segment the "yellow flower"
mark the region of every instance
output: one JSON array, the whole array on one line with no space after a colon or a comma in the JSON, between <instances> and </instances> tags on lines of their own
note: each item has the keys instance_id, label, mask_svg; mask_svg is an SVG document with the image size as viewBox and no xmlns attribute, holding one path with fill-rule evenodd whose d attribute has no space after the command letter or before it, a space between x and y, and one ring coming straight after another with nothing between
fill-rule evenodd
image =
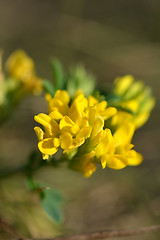
<instances>
[{"instance_id":1,"label":"yellow flower","mask_svg":"<svg viewBox=\"0 0 160 240\"><path fill-rule=\"evenodd\" d=\"M134 76L128 75L125 76L116 78L114 84L114 89L113 91L114 95L118 97L117 100L110 104L116 107L121 107L124 109L132 110L133 114L120 110L116 113L118 114L113 117L111 124L113 126L119 126L125 122L131 122L136 126L134 127L138 128L145 124L145 123L148 119L153 108L155 104L155 99L152 97L150 88L145 86L142 81L135 81L133 77Z\"/></svg>"},{"instance_id":2,"label":"yellow flower","mask_svg":"<svg viewBox=\"0 0 160 240\"><path fill-rule=\"evenodd\" d=\"M43 125L44 129L44 131L39 127L35 127L34 129L37 135L39 141L38 146L39 150L41 151L43 155L43 159L48 159L50 155L52 155L56 153L58 149L60 143L59 142L59 135L60 131L58 123L50 117L47 115L42 113L34 117L35 121Z\"/></svg>"},{"instance_id":3,"label":"yellow flower","mask_svg":"<svg viewBox=\"0 0 160 240\"><path fill-rule=\"evenodd\" d=\"M96 157L101 160L102 168L103 168L107 167L115 169L121 169L127 166L128 165L134 166L139 165L142 161L142 156L134 150L132 149L133 145L130 143L135 129L134 130L134 125L130 123L125 123L127 124L120 126L112 136L110 129L106 129L103 131L103 135L101 140L97 146L94 150Z\"/></svg>"},{"instance_id":4,"label":"yellow flower","mask_svg":"<svg viewBox=\"0 0 160 240\"><path fill-rule=\"evenodd\" d=\"M50 96L47 96L48 103L49 107L49 115L44 114L40 114L35 116L35 120L41 124L42 124L44 128L43 137L40 138L37 134L39 141L38 147L40 151L44 154L43 158L45 159L57 152L59 146L65 151L70 151L76 148L84 143L85 139L89 137L90 133L90 127L87 120L84 116L82 111L75 98L71 105L69 108L69 103L70 99L66 91L62 91L58 90L56 93L54 98L50 98ZM56 137L56 144L58 141L59 145L55 146L54 140ZM37 133L37 126L35 129L36 133ZM39 132L43 130L38 130ZM47 145L46 143L47 140Z\"/></svg>"},{"instance_id":5,"label":"yellow flower","mask_svg":"<svg viewBox=\"0 0 160 240\"><path fill-rule=\"evenodd\" d=\"M64 153L67 153L79 147L84 144L86 140L91 136L91 139L97 135L99 131L103 129L104 123L104 119L108 118L116 113L116 108L106 108L107 104L105 101L98 103L96 99L92 99L94 103L88 100L81 91L78 91L72 101L71 101L69 96L67 92L63 90L58 90L55 94L54 99L49 95L45 96L48 103L48 107L49 115L41 113L33 118L44 127L44 131L38 127L35 128L36 133L39 141L38 146L43 155L43 158L46 159L50 156L57 152L59 146L64 150ZM56 146L55 143L55 137L56 139Z\"/></svg>"},{"instance_id":6,"label":"yellow flower","mask_svg":"<svg viewBox=\"0 0 160 240\"><path fill-rule=\"evenodd\" d=\"M24 79L31 75L35 74L35 69L33 60L28 56L26 54L23 50L18 50L14 52L13 52L8 59L6 64L6 68L9 74L17 79Z\"/></svg>"},{"instance_id":7,"label":"yellow flower","mask_svg":"<svg viewBox=\"0 0 160 240\"><path fill-rule=\"evenodd\" d=\"M130 165L134 166L140 164L142 161L142 156L133 149L131 142L135 129L134 124L127 122L122 125L112 134L110 129L105 127L105 121L115 116L118 111L113 107L107 107L107 102L105 101L98 102L98 100L91 95L87 99L81 91L77 91L73 99L71 99L66 91L58 90L53 99L50 95L46 95L46 99L48 103L48 114L39 113L34 119L43 126L43 130L39 127L34 127L38 138L38 147L43 156L43 159L47 159L51 156L55 154L60 147L68 156L70 168L80 172L86 177L90 177L97 167L95 163L101 163L103 169L107 166L107 167L115 169L120 169Z\"/></svg>"},{"instance_id":8,"label":"yellow flower","mask_svg":"<svg viewBox=\"0 0 160 240\"><path fill-rule=\"evenodd\" d=\"M84 176L84 177L88 178L89 177L95 172L97 168L95 164L95 156L94 152L89 152L91 153L87 153L81 156L74 159L74 161L72 161L71 166L70 166L73 170L81 172Z\"/></svg>"},{"instance_id":9,"label":"yellow flower","mask_svg":"<svg viewBox=\"0 0 160 240\"><path fill-rule=\"evenodd\" d=\"M88 143L80 148L79 154L71 161L70 166L74 170L82 172L85 177L90 177L96 169L96 163L101 163L103 170L106 166L113 169L121 169L127 166L135 166L139 165L142 161L142 155L133 150L133 145L130 143L135 130L133 124L129 123L120 127L112 136L110 129L103 129L103 125L100 117L95 122L95 129L92 129L92 134L94 131L94 134L90 136ZM86 151L85 153L84 148Z\"/></svg>"},{"instance_id":10,"label":"yellow flower","mask_svg":"<svg viewBox=\"0 0 160 240\"><path fill-rule=\"evenodd\" d=\"M36 76L34 63L32 59L22 50L17 50L11 54L6 63L6 69L10 77L14 78L15 79L23 84L24 88L27 92L34 92L32 93L37 94L41 93L42 89L42 80L38 77Z\"/></svg>"},{"instance_id":11,"label":"yellow flower","mask_svg":"<svg viewBox=\"0 0 160 240\"><path fill-rule=\"evenodd\" d=\"M127 75L122 77L117 77L114 81L114 91L113 89L114 94L119 95L117 96L121 96L125 94L127 90L131 87L131 85L133 82L134 81L134 77L131 75Z\"/></svg>"}]
</instances>

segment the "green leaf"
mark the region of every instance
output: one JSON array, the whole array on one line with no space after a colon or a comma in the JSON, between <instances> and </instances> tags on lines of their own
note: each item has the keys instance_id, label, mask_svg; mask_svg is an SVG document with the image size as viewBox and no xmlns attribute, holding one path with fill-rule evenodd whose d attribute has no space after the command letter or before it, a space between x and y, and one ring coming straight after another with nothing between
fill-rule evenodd
<instances>
[{"instance_id":1,"label":"green leaf","mask_svg":"<svg viewBox=\"0 0 160 240\"><path fill-rule=\"evenodd\" d=\"M62 197L58 192L51 189L46 189L42 192L44 193L42 196L41 203L43 208L50 218L56 223L62 223L63 219L63 215L61 210L61 206L63 202L63 198Z\"/></svg>"},{"instance_id":2,"label":"green leaf","mask_svg":"<svg viewBox=\"0 0 160 240\"><path fill-rule=\"evenodd\" d=\"M55 93L55 89L53 85L50 81L46 80L43 80L43 86L44 90L48 93L53 97Z\"/></svg>"},{"instance_id":3,"label":"green leaf","mask_svg":"<svg viewBox=\"0 0 160 240\"><path fill-rule=\"evenodd\" d=\"M89 73L87 73L83 65L80 65L73 68L70 70L70 74L66 86L67 84L66 88L69 93L70 96L74 96L75 92L79 89L81 89L83 92L85 96L87 96L93 93L95 86L95 81L94 76Z\"/></svg>"},{"instance_id":4,"label":"green leaf","mask_svg":"<svg viewBox=\"0 0 160 240\"><path fill-rule=\"evenodd\" d=\"M29 190L33 191L37 190L40 186L39 184L35 182L33 178L31 176L27 178L27 186Z\"/></svg>"},{"instance_id":5,"label":"green leaf","mask_svg":"<svg viewBox=\"0 0 160 240\"><path fill-rule=\"evenodd\" d=\"M63 90L64 89L65 81L64 75L63 72L62 66L59 60L58 59L54 59L51 63L53 74L54 81L54 85L57 91L57 89L59 89Z\"/></svg>"},{"instance_id":6,"label":"green leaf","mask_svg":"<svg viewBox=\"0 0 160 240\"><path fill-rule=\"evenodd\" d=\"M106 99L106 101L107 101L109 106L111 106L121 103L122 99L123 100L122 96L117 95L113 93L110 93L105 95Z\"/></svg>"},{"instance_id":7,"label":"green leaf","mask_svg":"<svg viewBox=\"0 0 160 240\"><path fill-rule=\"evenodd\" d=\"M130 114L135 115L135 114L131 109L120 106L115 106L119 112L120 111L126 112Z\"/></svg>"}]
</instances>

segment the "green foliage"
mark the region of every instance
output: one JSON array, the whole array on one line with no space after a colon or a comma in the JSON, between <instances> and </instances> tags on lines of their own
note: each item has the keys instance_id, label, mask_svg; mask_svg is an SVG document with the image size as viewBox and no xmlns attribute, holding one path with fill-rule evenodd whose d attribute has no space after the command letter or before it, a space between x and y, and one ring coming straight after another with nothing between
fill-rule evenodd
<instances>
[{"instance_id":1,"label":"green foliage","mask_svg":"<svg viewBox=\"0 0 160 240\"><path fill-rule=\"evenodd\" d=\"M53 84L49 81L47 80L43 80L43 86L44 90L48 93L53 97L55 93L55 89Z\"/></svg>"},{"instance_id":2,"label":"green foliage","mask_svg":"<svg viewBox=\"0 0 160 240\"><path fill-rule=\"evenodd\" d=\"M40 185L34 181L32 177L28 177L27 180L27 187L30 189L28 190L34 191L38 191L36 190L40 189Z\"/></svg>"},{"instance_id":3,"label":"green foliage","mask_svg":"<svg viewBox=\"0 0 160 240\"><path fill-rule=\"evenodd\" d=\"M51 65L53 74L54 84L56 90L60 89L63 90L65 86L65 80L63 72L63 69L61 63L58 59L55 59L51 61Z\"/></svg>"},{"instance_id":4,"label":"green foliage","mask_svg":"<svg viewBox=\"0 0 160 240\"><path fill-rule=\"evenodd\" d=\"M120 106L116 106L116 108L118 111L122 111L128 113L132 115L135 115L134 111L133 111L129 108L124 107Z\"/></svg>"},{"instance_id":5,"label":"green foliage","mask_svg":"<svg viewBox=\"0 0 160 240\"><path fill-rule=\"evenodd\" d=\"M111 94L106 95L108 94L104 95L106 96L106 101L107 101L110 106L111 104L111 106L116 104L120 102L121 100L122 102L122 97L117 95L113 93L109 93Z\"/></svg>"},{"instance_id":6,"label":"green foliage","mask_svg":"<svg viewBox=\"0 0 160 240\"><path fill-rule=\"evenodd\" d=\"M54 222L59 224L62 223L63 219L63 215L61 210L61 206L63 202L62 196L56 191L51 189L44 189L43 192L41 199L41 203L43 208L48 215Z\"/></svg>"},{"instance_id":7,"label":"green foliage","mask_svg":"<svg viewBox=\"0 0 160 240\"><path fill-rule=\"evenodd\" d=\"M44 184L37 183L33 178L34 177L28 177L27 180L27 185L29 189L30 190L38 194L40 198L41 204L44 210L51 219L53 221L58 224L62 223L63 219L63 215L61 210L61 206L64 201L62 197L57 191L53 190L49 187L48 187Z\"/></svg>"},{"instance_id":8,"label":"green foliage","mask_svg":"<svg viewBox=\"0 0 160 240\"><path fill-rule=\"evenodd\" d=\"M75 94L76 90L81 89L83 92L85 96L87 96L93 93L95 86L95 81L94 77L90 74L87 73L83 65L80 65L76 67L72 69L71 69L67 83L66 89L69 93L71 97L72 96Z\"/></svg>"},{"instance_id":9,"label":"green foliage","mask_svg":"<svg viewBox=\"0 0 160 240\"><path fill-rule=\"evenodd\" d=\"M80 65L71 69L68 75L65 75L63 71L63 69L61 63L58 59L55 59L51 61L51 65L53 74L53 83L47 80L43 80L43 86L44 90L48 93L53 97L57 89L58 90L67 90L71 98L72 97L73 97L75 93L78 89L81 89L83 92L85 96L87 96L93 93L95 88L95 80L93 76L93 75L87 73L83 65Z\"/></svg>"}]
</instances>

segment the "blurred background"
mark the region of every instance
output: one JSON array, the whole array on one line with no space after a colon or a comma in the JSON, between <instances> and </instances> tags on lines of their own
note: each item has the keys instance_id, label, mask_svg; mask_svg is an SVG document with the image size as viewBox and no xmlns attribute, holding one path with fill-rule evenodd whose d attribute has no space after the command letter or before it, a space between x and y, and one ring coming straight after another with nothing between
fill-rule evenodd
<instances>
[{"instance_id":1,"label":"blurred background","mask_svg":"<svg viewBox=\"0 0 160 240\"><path fill-rule=\"evenodd\" d=\"M98 86L111 86L115 77L127 74L133 74L136 78L141 79L153 89L153 93L156 98L156 105L149 120L144 127L137 131L134 138L135 149L144 155L144 161L142 165L137 167L131 167L118 171L107 169L103 170L99 169L91 178L86 179L80 174L64 168L58 169L47 169L37 172L36 179L47 184L60 191L66 200L63 207L65 219L62 228L54 224L47 217L40 206L36 197L31 194L27 188L25 179L21 174L1 180L0 214L11 223L18 232L29 237L51 237L60 233L69 234L108 229L131 229L160 223L160 125L160 96L159 92L160 84L160 4L158 0L147 1L141 0L98 1L94 0L26 0L6 0L0 2L0 46L4 51L4 62L11 52L20 48L24 49L35 61L37 75L51 80L50 58L57 57L66 69L79 63L83 63L88 71L96 76ZM0 150L1 168L16 167L24 164L31 150L37 149L37 140L33 128L36 124L33 119L34 114L47 111L47 107L43 97L29 97L21 103L12 116L0 129ZM127 239L156 240L160 239L160 234L154 233L148 235L124 238ZM2 233L2 239L6 239L6 234Z\"/></svg>"}]
</instances>

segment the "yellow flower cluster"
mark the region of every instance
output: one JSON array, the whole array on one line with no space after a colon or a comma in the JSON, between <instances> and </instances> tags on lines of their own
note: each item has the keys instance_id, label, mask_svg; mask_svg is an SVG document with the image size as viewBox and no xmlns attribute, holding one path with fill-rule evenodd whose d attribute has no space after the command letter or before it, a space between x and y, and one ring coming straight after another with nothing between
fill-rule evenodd
<instances>
[{"instance_id":1,"label":"yellow flower cluster","mask_svg":"<svg viewBox=\"0 0 160 240\"><path fill-rule=\"evenodd\" d=\"M132 122L135 126L135 128L138 128L145 124L148 119L150 115L150 113L153 108L155 104L155 100L152 96L151 94L151 90L148 86L147 88L142 81L135 81L134 77L131 75L127 75L125 76L116 78L114 83L114 87L113 91L114 95L118 97L118 101L113 104L115 107L119 107L119 106L125 109L125 108L130 110L134 113L132 114L128 113L124 111L118 111L117 115L112 119L112 125L115 126L120 125L125 122Z\"/></svg>"},{"instance_id":2,"label":"yellow flower cluster","mask_svg":"<svg viewBox=\"0 0 160 240\"><path fill-rule=\"evenodd\" d=\"M35 120L43 126L43 130L39 127L34 128L38 138L38 147L43 156L43 159L47 159L54 154L61 148L66 155L72 155L70 162L70 167L83 173L85 177L89 177L96 169L96 163L101 163L103 169L107 166L114 169L120 169L125 167L128 165L136 165L140 164L142 160L142 156L132 149L134 147L131 143L132 137L135 129L133 123L122 124L113 134L109 128L104 128L105 121L116 115L117 111L115 107L107 107L107 102L103 101L99 102L95 97L91 96L87 99L81 91L77 92L73 99L71 99L66 91L57 90L53 99L49 94L46 97L48 104L48 114L41 113L34 117Z\"/></svg>"},{"instance_id":3,"label":"yellow flower cluster","mask_svg":"<svg viewBox=\"0 0 160 240\"><path fill-rule=\"evenodd\" d=\"M31 94L38 95L42 92L43 88L43 80L37 76L35 72L35 68L33 60L22 50L17 50L11 54L7 60L5 65L6 71L6 73L3 72L2 63L2 51L0 51L0 124L2 123L8 118L15 107L26 95Z\"/></svg>"},{"instance_id":4,"label":"yellow flower cluster","mask_svg":"<svg viewBox=\"0 0 160 240\"><path fill-rule=\"evenodd\" d=\"M21 82L23 85L25 91L27 92L31 92L35 94L37 94L41 93L42 89L42 79L36 76L34 63L32 59L22 50L17 50L11 54L6 63L6 70L8 73L9 77L13 78L19 82Z\"/></svg>"}]
</instances>

